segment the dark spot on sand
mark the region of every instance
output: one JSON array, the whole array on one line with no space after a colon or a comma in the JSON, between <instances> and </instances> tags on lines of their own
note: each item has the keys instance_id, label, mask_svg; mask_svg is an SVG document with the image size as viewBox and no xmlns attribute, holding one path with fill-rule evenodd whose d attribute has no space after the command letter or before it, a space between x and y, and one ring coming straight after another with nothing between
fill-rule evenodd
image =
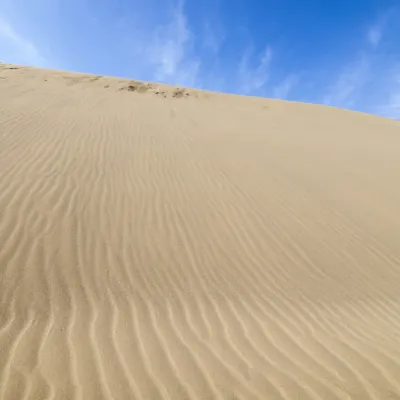
<instances>
[{"instance_id":1,"label":"dark spot on sand","mask_svg":"<svg viewBox=\"0 0 400 400\"><path fill-rule=\"evenodd\" d=\"M144 84L140 82L132 81L129 85L121 88L120 90L125 90L135 92L144 93L148 91L148 90L152 88L152 85L150 84Z\"/></svg>"},{"instance_id":2,"label":"dark spot on sand","mask_svg":"<svg viewBox=\"0 0 400 400\"><path fill-rule=\"evenodd\" d=\"M172 97L177 98L182 98L185 94L185 89L177 89L173 92Z\"/></svg>"}]
</instances>

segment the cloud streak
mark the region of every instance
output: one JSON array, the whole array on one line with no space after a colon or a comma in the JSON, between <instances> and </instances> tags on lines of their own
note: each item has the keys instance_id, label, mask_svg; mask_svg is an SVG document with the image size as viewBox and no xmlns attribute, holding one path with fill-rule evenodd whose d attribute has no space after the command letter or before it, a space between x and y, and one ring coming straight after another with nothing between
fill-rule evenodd
<instances>
[{"instance_id":1,"label":"cloud streak","mask_svg":"<svg viewBox=\"0 0 400 400\"><path fill-rule=\"evenodd\" d=\"M7 61L17 63L34 65L35 66L45 66L46 62L45 58L41 55L39 50L34 43L33 43L26 38L19 34L12 24L0 16L0 53L2 56L7 58Z\"/></svg>"},{"instance_id":2,"label":"cloud streak","mask_svg":"<svg viewBox=\"0 0 400 400\"><path fill-rule=\"evenodd\" d=\"M379 26L375 26L370 28L367 34L367 39L372 48L376 49L381 41L382 35L381 27Z\"/></svg>"},{"instance_id":3,"label":"cloud streak","mask_svg":"<svg viewBox=\"0 0 400 400\"><path fill-rule=\"evenodd\" d=\"M193 35L189 28L187 18L184 11L184 2L180 0L173 4L173 6L168 13L171 17L169 21L165 24L157 25L152 32L143 35L152 38L147 42L142 55L143 57L142 62L148 65L153 70L152 75L154 80L162 82L171 83L189 86L194 86L198 83L197 80L200 67L200 62L193 49Z\"/></svg>"},{"instance_id":4,"label":"cloud streak","mask_svg":"<svg viewBox=\"0 0 400 400\"><path fill-rule=\"evenodd\" d=\"M268 44L256 60L255 65L252 65L252 57L253 53L252 49L247 49L240 60L239 69L239 77L241 84L241 89L243 93L248 94L255 92L259 92L266 84L269 78L269 69L272 58L272 49Z\"/></svg>"},{"instance_id":5,"label":"cloud streak","mask_svg":"<svg viewBox=\"0 0 400 400\"><path fill-rule=\"evenodd\" d=\"M298 81L298 76L295 74L290 74L278 85L274 88L273 92L273 96L280 99L285 100L288 96L291 91Z\"/></svg>"},{"instance_id":6,"label":"cloud streak","mask_svg":"<svg viewBox=\"0 0 400 400\"><path fill-rule=\"evenodd\" d=\"M362 52L357 58L344 67L342 71L330 87L325 95L322 102L327 105L342 107L349 107L353 106L357 98L359 92L367 82L370 76L370 61L368 55Z\"/></svg>"}]
</instances>

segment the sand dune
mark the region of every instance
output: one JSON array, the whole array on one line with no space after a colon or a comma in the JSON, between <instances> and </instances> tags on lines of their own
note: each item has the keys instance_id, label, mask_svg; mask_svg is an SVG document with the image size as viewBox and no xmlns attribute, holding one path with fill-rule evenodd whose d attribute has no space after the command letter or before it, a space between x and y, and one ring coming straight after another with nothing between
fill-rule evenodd
<instances>
[{"instance_id":1,"label":"sand dune","mask_svg":"<svg viewBox=\"0 0 400 400\"><path fill-rule=\"evenodd\" d=\"M76 74L0 64L0 399L97 399L244 399L400 399L400 123L395 121L327 107L227 95L91 75Z\"/></svg>"}]
</instances>

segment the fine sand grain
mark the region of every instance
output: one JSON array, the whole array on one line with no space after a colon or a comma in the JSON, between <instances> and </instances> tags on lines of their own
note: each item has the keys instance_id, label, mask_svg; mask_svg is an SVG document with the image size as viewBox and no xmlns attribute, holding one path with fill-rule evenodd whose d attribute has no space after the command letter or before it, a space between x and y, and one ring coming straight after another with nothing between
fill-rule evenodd
<instances>
[{"instance_id":1,"label":"fine sand grain","mask_svg":"<svg viewBox=\"0 0 400 400\"><path fill-rule=\"evenodd\" d=\"M0 64L0 399L31 400L171 399L175 400L322 399L400 399L400 122L322 106L220 94L113 78Z\"/></svg>"}]
</instances>

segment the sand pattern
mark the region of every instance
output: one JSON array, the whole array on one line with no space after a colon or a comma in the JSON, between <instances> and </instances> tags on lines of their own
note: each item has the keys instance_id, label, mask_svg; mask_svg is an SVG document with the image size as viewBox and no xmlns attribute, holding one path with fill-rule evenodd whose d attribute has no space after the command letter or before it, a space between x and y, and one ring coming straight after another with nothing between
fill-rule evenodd
<instances>
[{"instance_id":1,"label":"sand pattern","mask_svg":"<svg viewBox=\"0 0 400 400\"><path fill-rule=\"evenodd\" d=\"M221 94L113 78L0 64L0 400L202 399L234 400L264 399L400 399L400 125L397 121L321 106Z\"/></svg>"}]
</instances>

